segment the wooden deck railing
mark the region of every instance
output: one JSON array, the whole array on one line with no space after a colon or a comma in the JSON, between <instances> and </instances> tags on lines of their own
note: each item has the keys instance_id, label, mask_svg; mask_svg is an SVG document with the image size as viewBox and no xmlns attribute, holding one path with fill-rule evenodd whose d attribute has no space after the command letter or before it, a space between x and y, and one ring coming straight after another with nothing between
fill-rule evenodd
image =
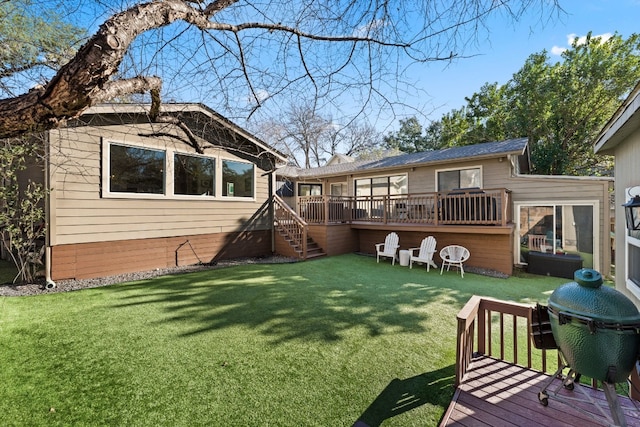
<instances>
[{"instance_id":1,"label":"wooden deck railing","mask_svg":"<svg viewBox=\"0 0 640 427\"><path fill-rule=\"evenodd\" d=\"M457 337L455 379L455 386L459 386L475 354L480 354L492 357L542 372L549 373L555 373L562 363L557 350L548 350L534 348L530 337L533 306L524 304L503 301L485 297L473 296L460 311L457 316ZM640 400L640 377L634 368L630 375L629 397L636 400ZM591 379L591 387L598 388L596 379ZM525 354L519 354L523 350Z\"/></svg>"},{"instance_id":2,"label":"wooden deck railing","mask_svg":"<svg viewBox=\"0 0 640 427\"><path fill-rule=\"evenodd\" d=\"M352 222L404 223L409 224L442 225L505 225L512 222L511 211L511 190L502 189L472 189L435 193L420 193L386 196L349 197L343 196L307 196L298 198L298 212L300 217L311 224L322 224Z\"/></svg>"},{"instance_id":3,"label":"wooden deck railing","mask_svg":"<svg viewBox=\"0 0 640 427\"><path fill-rule=\"evenodd\" d=\"M502 301L485 297L473 296L457 315L457 324L456 372L455 385L459 385L466 372L475 353L494 357L529 368L533 368L543 372L555 372L559 366L560 361L555 350L541 350L533 347L529 335L531 328L531 314L533 307L529 305Z\"/></svg>"},{"instance_id":4,"label":"wooden deck railing","mask_svg":"<svg viewBox=\"0 0 640 427\"><path fill-rule=\"evenodd\" d=\"M307 258L307 223L301 218L279 196L274 195L273 199L274 203L274 219L275 225L278 229L288 239L299 254L302 259Z\"/></svg>"}]
</instances>

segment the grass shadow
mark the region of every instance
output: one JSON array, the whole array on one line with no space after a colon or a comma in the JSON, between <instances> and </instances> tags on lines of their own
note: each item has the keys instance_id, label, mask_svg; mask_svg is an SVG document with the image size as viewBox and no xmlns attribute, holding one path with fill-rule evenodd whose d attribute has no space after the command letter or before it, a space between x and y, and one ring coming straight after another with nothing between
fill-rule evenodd
<instances>
[{"instance_id":1,"label":"grass shadow","mask_svg":"<svg viewBox=\"0 0 640 427\"><path fill-rule=\"evenodd\" d=\"M353 427L378 427L386 420L412 410L426 404L431 404L446 407L450 393L452 379L455 374L455 368L453 364L443 368L404 379L395 378L387 385L353 425ZM447 399L442 398L447 395Z\"/></svg>"}]
</instances>

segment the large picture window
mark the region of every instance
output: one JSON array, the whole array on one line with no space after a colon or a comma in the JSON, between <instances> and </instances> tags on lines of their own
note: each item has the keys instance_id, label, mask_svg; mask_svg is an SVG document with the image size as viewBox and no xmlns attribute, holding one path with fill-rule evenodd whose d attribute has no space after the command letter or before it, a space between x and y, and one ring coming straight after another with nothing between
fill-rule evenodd
<instances>
[{"instance_id":1,"label":"large picture window","mask_svg":"<svg viewBox=\"0 0 640 427\"><path fill-rule=\"evenodd\" d=\"M109 191L115 193L133 193L156 194L164 194L165 151L162 151L116 144L111 144L109 152Z\"/></svg>"},{"instance_id":2,"label":"large picture window","mask_svg":"<svg viewBox=\"0 0 640 427\"><path fill-rule=\"evenodd\" d=\"M254 193L254 164L228 160L222 160L222 195L226 197L253 197Z\"/></svg>"},{"instance_id":3,"label":"large picture window","mask_svg":"<svg viewBox=\"0 0 640 427\"><path fill-rule=\"evenodd\" d=\"M482 188L481 175L481 168L479 167L472 168L437 171L437 181L438 191L449 191L462 188Z\"/></svg>"},{"instance_id":4,"label":"large picture window","mask_svg":"<svg viewBox=\"0 0 640 427\"><path fill-rule=\"evenodd\" d=\"M102 197L111 198L151 199L172 198L189 199L254 198L256 189L256 165L250 162L225 159L187 152L181 152L176 148L169 146L162 148L149 148L136 143L113 142L105 139L102 144Z\"/></svg>"},{"instance_id":5,"label":"large picture window","mask_svg":"<svg viewBox=\"0 0 640 427\"><path fill-rule=\"evenodd\" d=\"M175 153L174 156L174 194L187 195L198 195L215 196L215 159L211 158L193 156Z\"/></svg>"}]
</instances>

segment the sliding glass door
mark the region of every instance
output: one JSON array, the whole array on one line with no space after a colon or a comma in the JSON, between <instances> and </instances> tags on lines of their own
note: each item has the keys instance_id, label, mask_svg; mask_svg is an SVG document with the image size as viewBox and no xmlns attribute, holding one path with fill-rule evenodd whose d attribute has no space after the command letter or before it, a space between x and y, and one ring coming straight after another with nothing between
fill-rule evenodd
<instances>
[{"instance_id":1,"label":"sliding glass door","mask_svg":"<svg viewBox=\"0 0 640 427\"><path fill-rule=\"evenodd\" d=\"M573 254L580 255L583 260L583 268L595 268L594 259L594 250L596 246L595 237L597 233L597 224L594 218L594 206L578 204L574 205L544 204L536 204L528 205L520 204L518 208L519 232L518 258L522 264L528 264L528 256L531 251L536 251L557 254Z\"/></svg>"}]
</instances>

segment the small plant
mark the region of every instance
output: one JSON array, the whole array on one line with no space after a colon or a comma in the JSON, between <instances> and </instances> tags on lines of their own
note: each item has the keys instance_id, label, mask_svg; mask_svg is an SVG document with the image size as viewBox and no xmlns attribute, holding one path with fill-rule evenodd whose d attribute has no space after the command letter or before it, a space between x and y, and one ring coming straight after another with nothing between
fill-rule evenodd
<instances>
[{"instance_id":1,"label":"small plant","mask_svg":"<svg viewBox=\"0 0 640 427\"><path fill-rule=\"evenodd\" d=\"M44 201L48 190L40 183L34 182L30 179L20 179L20 172L27 170L27 159L39 159L39 146L36 140L28 139L11 139L0 142L0 239L7 255L17 268L18 272L13 281L32 282L37 272L42 266L45 247L44 240L46 228L45 224Z\"/></svg>"}]
</instances>

